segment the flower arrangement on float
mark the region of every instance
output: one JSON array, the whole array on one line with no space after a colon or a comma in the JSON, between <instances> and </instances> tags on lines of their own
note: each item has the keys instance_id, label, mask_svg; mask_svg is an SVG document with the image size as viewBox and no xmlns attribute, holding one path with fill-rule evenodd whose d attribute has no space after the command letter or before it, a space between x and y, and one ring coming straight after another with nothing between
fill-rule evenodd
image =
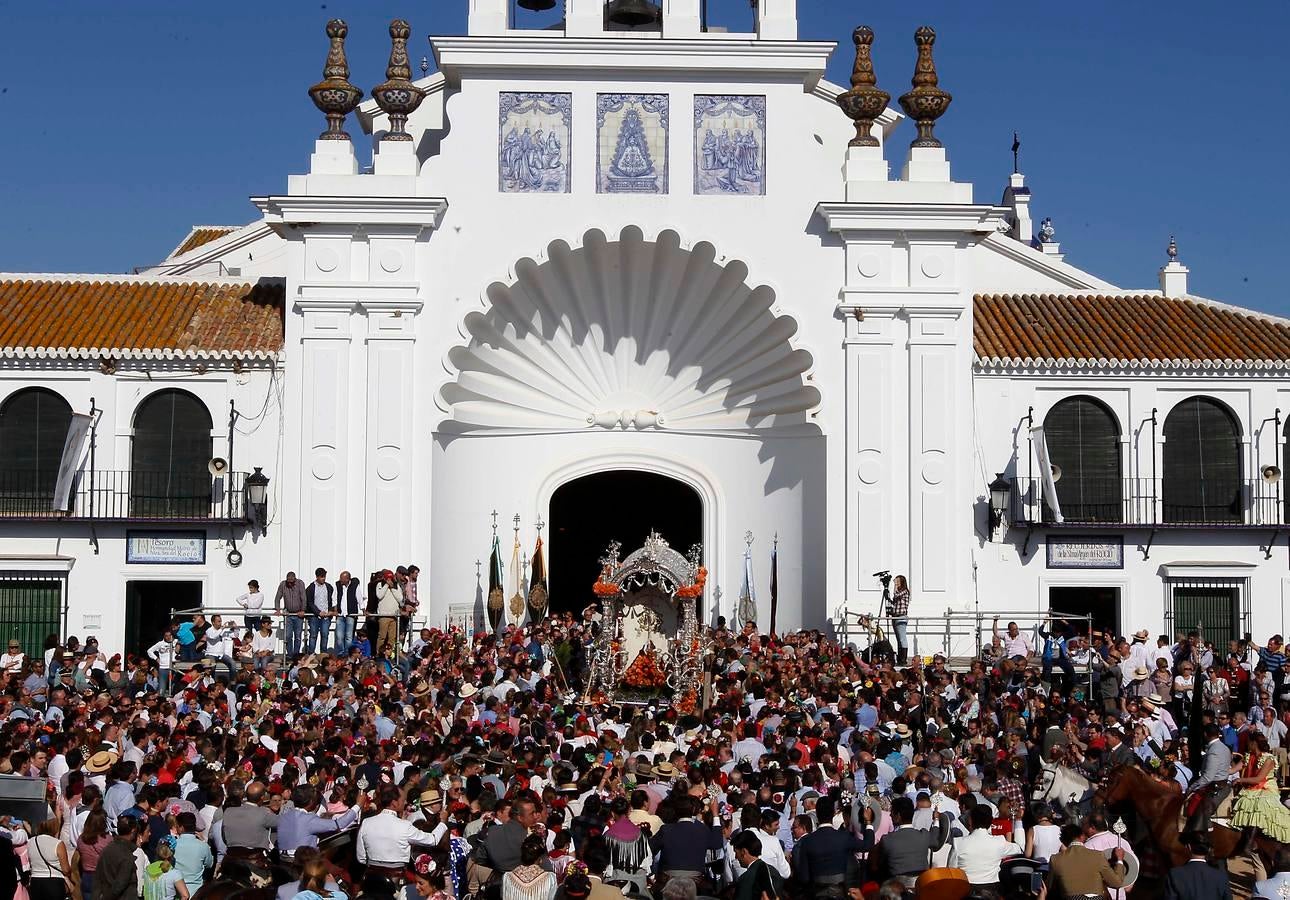
<instances>
[{"instance_id":1,"label":"flower arrangement on float","mask_svg":"<svg viewBox=\"0 0 1290 900\"><path fill-rule=\"evenodd\" d=\"M646 689L659 688L665 686L667 680L666 675L658 659L657 651L650 645L641 650L629 666L623 676L623 682L629 687Z\"/></svg>"}]
</instances>

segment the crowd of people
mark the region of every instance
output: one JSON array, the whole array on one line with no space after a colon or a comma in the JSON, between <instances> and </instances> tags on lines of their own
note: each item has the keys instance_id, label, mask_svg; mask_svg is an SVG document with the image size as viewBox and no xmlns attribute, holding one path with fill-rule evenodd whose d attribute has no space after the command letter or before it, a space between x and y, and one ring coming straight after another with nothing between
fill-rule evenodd
<instances>
[{"instance_id":1,"label":"crowd of people","mask_svg":"<svg viewBox=\"0 0 1290 900\"><path fill-rule=\"evenodd\" d=\"M980 656L953 668L945 657L903 659L866 640L847 644L816 630L764 635L753 622L712 628L707 701L696 715L681 715L660 695L631 703L589 703L584 684L592 638L608 624L596 606L501 632L399 627L416 610L416 567L375 573L364 591L345 572L333 583L321 568L309 585L289 574L271 600L250 583L239 628L214 615L183 622L141 656L106 655L94 638L55 640L42 659L13 642L0 658L0 774L46 780L48 816L0 819L0 887L30 900L187 900L216 880L272 878L280 900L346 900L355 896L427 900L721 896L750 900L790 897L913 898L928 872L957 869L977 897L1044 891L1049 898L1117 896L1131 865L1157 870L1168 895L1195 900L1229 897L1226 879L1209 866L1206 834L1187 834L1192 861L1175 869L1126 810L1102 809L1088 797L1037 798L1044 773L1058 766L1095 786L1124 766L1140 767L1161 787L1229 811L1231 825L1290 843L1290 813L1281 800L1290 713L1290 666L1280 636L1216 647L1199 636L1077 634L1067 623L1050 621L1033 630L998 622ZM1290 847L1283 846L1257 893L1271 900L1290 890ZM264 615L277 608L287 615L280 633ZM358 622L376 615L376 644Z\"/></svg>"}]
</instances>

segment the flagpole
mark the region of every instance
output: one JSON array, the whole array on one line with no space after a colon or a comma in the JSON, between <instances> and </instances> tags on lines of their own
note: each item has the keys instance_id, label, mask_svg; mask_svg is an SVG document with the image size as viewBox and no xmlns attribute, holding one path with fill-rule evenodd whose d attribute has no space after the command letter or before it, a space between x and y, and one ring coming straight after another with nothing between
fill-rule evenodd
<instances>
[{"instance_id":1,"label":"flagpole","mask_svg":"<svg viewBox=\"0 0 1290 900\"><path fill-rule=\"evenodd\" d=\"M776 635L776 623L777 617L778 595L777 554L778 537L777 532L774 534L771 558L770 592L770 611L769 634L773 640Z\"/></svg>"}]
</instances>

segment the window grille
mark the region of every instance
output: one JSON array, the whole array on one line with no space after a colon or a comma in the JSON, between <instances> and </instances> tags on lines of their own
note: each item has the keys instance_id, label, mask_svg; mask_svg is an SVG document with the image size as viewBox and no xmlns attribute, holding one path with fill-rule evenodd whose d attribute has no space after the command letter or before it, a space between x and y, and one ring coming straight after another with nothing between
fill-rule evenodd
<instances>
[{"instance_id":1,"label":"window grille","mask_svg":"<svg viewBox=\"0 0 1290 900\"><path fill-rule=\"evenodd\" d=\"M0 628L6 641L17 638L27 656L42 658L46 638L51 634L62 640L66 610L66 574L56 573L0 571Z\"/></svg>"},{"instance_id":2,"label":"window grille","mask_svg":"<svg viewBox=\"0 0 1290 900\"><path fill-rule=\"evenodd\" d=\"M1193 630L1199 630L1203 639L1212 641L1216 649L1225 654L1227 641L1239 639L1249 628L1248 579L1169 579L1165 585L1165 620L1166 632L1171 638L1180 633L1185 634Z\"/></svg>"}]
</instances>

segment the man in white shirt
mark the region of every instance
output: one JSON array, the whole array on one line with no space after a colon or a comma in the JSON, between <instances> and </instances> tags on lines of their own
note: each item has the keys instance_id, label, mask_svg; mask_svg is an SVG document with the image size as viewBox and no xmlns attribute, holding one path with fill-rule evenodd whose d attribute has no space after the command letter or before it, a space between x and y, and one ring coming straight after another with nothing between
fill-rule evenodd
<instances>
[{"instance_id":1,"label":"man in white shirt","mask_svg":"<svg viewBox=\"0 0 1290 900\"><path fill-rule=\"evenodd\" d=\"M441 807L439 818L432 831L423 830L402 817L406 802L402 793L395 785L385 784L378 789L376 805L382 812L363 821L357 834L356 853L358 862L381 869L403 871L411 857L411 845L431 847L439 843L447 831L445 807Z\"/></svg>"},{"instance_id":2,"label":"man in white shirt","mask_svg":"<svg viewBox=\"0 0 1290 900\"><path fill-rule=\"evenodd\" d=\"M211 617L211 624L205 635L206 645L204 657L211 659L216 663L223 662L227 668L229 679L233 677L235 669L232 657L235 640L233 630L225 626L221 616L217 614ZM212 673L216 666L212 663Z\"/></svg>"},{"instance_id":3,"label":"man in white shirt","mask_svg":"<svg viewBox=\"0 0 1290 900\"><path fill-rule=\"evenodd\" d=\"M178 652L178 645L172 629L167 628L164 633L162 639L153 644L146 652L148 657L152 659L158 664L159 676L159 690L162 696L166 697L170 696L171 676L174 661Z\"/></svg>"},{"instance_id":4,"label":"man in white shirt","mask_svg":"<svg viewBox=\"0 0 1290 900\"><path fill-rule=\"evenodd\" d=\"M1016 844L1002 837L991 834L992 821L989 807L977 805L970 814L971 833L956 842L949 858L949 867L962 869L966 873L971 884L997 887L1000 881L1000 869L1002 860L1008 857L1022 855L1022 849Z\"/></svg>"},{"instance_id":5,"label":"man in white shirt","mask_svg":"<svg viewBox=\"0 0 1290 900\"><path fill-rule=\"evenodd\" d=\"M1026 636L1020 633L1017 623L1013 621L1008 623L1006 636L1000 634L998 630L999 619L995 617L993 624L993 636L1001 641L1005 658L1015 660L1026 660L1032 653L1032 648Z\"/></svg>"},{"instance_id":6,"label":"man in white shirt","mask_svg":"<svg viewBox=\"0 0 1290 900\"><path fill-rule=\"evenodd\" d=\"M759 858L787 880L791 874L791 868L783 847L777 836L779 828L779 812L765 808L761 813L759 827L748 830L759 839L762 849ZM731 855L731 867L737 877L743 874L745 868Z\"/></svg>"}]
</instances>

